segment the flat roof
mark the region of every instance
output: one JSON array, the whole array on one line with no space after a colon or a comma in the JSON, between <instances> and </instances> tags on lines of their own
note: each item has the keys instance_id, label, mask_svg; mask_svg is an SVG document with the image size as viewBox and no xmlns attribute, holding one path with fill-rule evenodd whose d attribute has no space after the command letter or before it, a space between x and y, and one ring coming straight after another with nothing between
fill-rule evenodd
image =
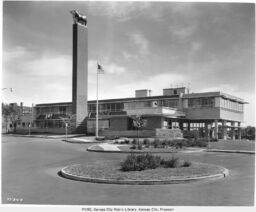
<instances>
[{"instance_id":1,"label":"flat roof","mask_svg":"<svg viewBox=\"0 0 256 212\"><path fill-rule=\"evenodd\" d=\"M168 99L178 99L179 97L179 95L159 95L157 96L137 97L120 98L114 99L105 99L99 100L99 102L104 103L125 102L134 101L149 100ZM203 93L194 93L184 94L182 98L191 98L210 97L222 97L245 104L249 102L246 102L241 99L231 95L220 92L205 92ZM60 106L69 105L73 103L71 102L60 102L56 103L50 103L36 104L35 107L43 107L56 106ZM89 99L88 104L91 104L96 103L96 100L90 100Z\"/></svg>"},{"instance_id":2,"label":"flat roof","mask_svg":"<svg viewBox=\"0 0 256 212\"><path fill-rule=\"evenodd\" d=\"M113 99L107 99L99 100L99 102L119 102L136 101L144 100L146 99L151 100L160 99L158 98L165 99L169 99L171 98L176 99L180 96L178 95L162 95L160 96L156 96L140 97L123 98ZM65 105L72 104L72 102L60 102L58 103L50 103L36 104L36 106L47 106L52 105L50 106L59 105ZM89 100L88 103L91 104L96 102L96 100Z\"/></svg>"}]
</instances>

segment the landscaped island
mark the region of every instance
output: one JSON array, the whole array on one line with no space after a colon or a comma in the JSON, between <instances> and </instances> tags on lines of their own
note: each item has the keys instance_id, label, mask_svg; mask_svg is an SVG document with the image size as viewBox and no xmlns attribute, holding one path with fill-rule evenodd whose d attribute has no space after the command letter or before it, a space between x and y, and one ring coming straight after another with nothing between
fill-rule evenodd
<instances>
[{"instance_id":1,"label":"landscaped island","mask_svg":"<svg viewBox=\"0 0 256 212\"><path fill-rule=\"evenodd\" d=\"M160 138L146 138L142 139L134 138L133 139L129 138L118 138L116 139L106 139L103 144L99 144L90 146L87 150L89 151L104 152L113 152L136 153L148 153L146 152L155 153L172 153L183 150L193 147L194 148L204 148L208 146L209 140L205 138L203 139L194 139L178 138L174 139Z\"/></svg>"},{"instance_id":2,"label":"landscaped island","mask_svg":"<svg viewBox=\"0 0 256 212\"><path fill-rule=\"evenodd\" d=\"M134 154L126 156L128 157L123 161L108 161L83 164L78 164L67 166L61 170L61 174L65 177L72 179L89 182L102 183L125 184L156 184L179 183L201 180L204 179L225 177L228 173L228 172L225 168L215 165L184 161L178 158L173 157L169 158L163 158L149 154L133 155Z\"/></svg>"}]
</instances>

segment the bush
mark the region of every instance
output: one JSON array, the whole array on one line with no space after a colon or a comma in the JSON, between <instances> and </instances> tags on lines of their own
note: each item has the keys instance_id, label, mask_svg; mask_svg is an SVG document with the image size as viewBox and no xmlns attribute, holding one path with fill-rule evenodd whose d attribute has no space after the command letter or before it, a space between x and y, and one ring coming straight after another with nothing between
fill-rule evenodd
<instances>
[{"instance_id":1,"label":"bush","mask_svg":"<svg viewBox=\"0 0 256 212\"><path fill-rule=\"evenodd\" d=\"M126 139L125 142L125 144L129 144L130 143L129 139Z\"/></svg>"},{"instance_id":2,"label":"bush","mask_svg":"<svg viewBox=\"0 0 256 212\"><path fill-rule=\"evenodd\" d=\"M121 137L117 136L106 136L105 135L104 140L110 140L119 139Z\"/></svg>"},{"instance_id":3,"label":"bush","mask_svg":"<svg viewBox=\"0 0 256 212\"><path fill-rule=\"evenodd\" d=\"M137 146L138 150L142 150L142 145L140 144Z\"/></svg>"},{"instance_id":4,"label":"bush","mask_svg":"<svg viewBox=\"0 0 256 212\"><path fill-rule=\"evenodd\" d=\"M169 142L165 139L166 140L163 140L161 144L163 148L166 148L167 146L167 142Z\"/></svg>"},{"instance_id":5,"label":"bush","mask_svg":"<svg viewBox=\"0 0 256 212\"><path fill-rule=\"evenodd\" d=\"M189 161L184 161L182 166L185 167L190 167L191 166L191 162Z\"/></svg>"},{"instance_id":6,"label":"bush","mask_svg":"<svg viewBox=\"0 0 256 212\"><path fill-rule=\"evenodd\" d=\"M132 141L133 146L134 145L138 143L137 139L135 137Z\"/></svg>"},{"instance_id":7,"label":"bush","mask_svg":"<svg viewBox=\"0 0 256 212\"><path fill-rule=\"evenodd\" d=\"M150 144L150 140L147 138L146 137L143 141L144 146L145 145L149 145Z\"/></svg>"},{"instance_id":8,"label":"bush","mask_svg":"<svg viewBox=\"0 0 256 212\"><path fill-rule=\"evenodd\" d=\"M160 143L160 140L158 139L154 139L153 144L154 148L158 148Z\"/></svg>"},{"instance_id":9,"label":"bush","mask_svg":"<svg viewBox=\"0 0 256 212\"><path fill-rule=\"evenodd\" d=\"M180 150L183 146L183 141L181 140L182 141L178 141L176 144L176 148L180 148Z\"/></svg>"},{"instance_id":10,"label":"bush","mask_svg":"<svg viewBox=\"0 0 256 212\"><path fill-rule=\"evenodd\" d=\"M202 139L197 139L195 142L195 146L202 147L207 147L208 146L208 142L209 142L208 138L200 138Z\"/></svg>"},{"instance_id":11,"label":"bush","mask_svg":"<svg viewBox=\"0 0 256 212\"><path fill-rule=\"evenodd\" d=\"M96 137L97 142L98 141L102 141L107 139L104 137Z\"/></svg>"},{"instance_id":12,"label":"bush","mask_svg":"<svg viewBox=\"0 0 256 212\"><path fill-rule=\"evenodd\" d=\"M162 160L161 163L165 168L174 168L178 167L179 163L179 158L177 157L173 157L171 158L166 160Z\"/></svg>"},{"instance_id":13,"label":"bush","mask_svg":"<svg viewBox=\"0 0 256 212\"><path fill-rule=\"evenodd\" d=\"M131 149L136 149L136 145L134 145L129 148Z\"/></svg>"},{"instance_id":14,"label":"bush","mask_svg":"<svg viewBox=\"0 0 256 212\"><path fill-rule=\"evenodd\" d=\"M216 138L211 138L210 142L218 142L218 139Z\"/></svg>"},{"instance_id":15,"label":"bush","mask_svg":"<svg viewBox=\"0 0 256 212\"><path fill-rule=\"evenodd\" d=\"M124 162L121 163L121 170L124 171L141 171L147 169L154 169L160 166L160 162L161 158L158 156L153 156L152 154L146 153L148 154L142 154L136 155L132 154L128 156L127 157Z\"/></svg>"}]
</instances>

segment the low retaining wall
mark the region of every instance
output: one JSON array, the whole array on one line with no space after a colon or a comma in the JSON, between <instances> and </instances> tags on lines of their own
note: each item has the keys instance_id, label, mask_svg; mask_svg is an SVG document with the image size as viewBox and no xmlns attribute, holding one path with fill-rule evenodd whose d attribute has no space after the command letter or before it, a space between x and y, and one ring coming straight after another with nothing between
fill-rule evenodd
<instances>
[{"instance_id":1,"label":"low retaining wall","mask_svg":"<svg viewBox=\"0 0 256 212\"><path fill-rule=\"evenodd\" d=\"M60 172L62 176L69 179L87 182L95 183L114 184L119 184L138 185L152 185L171 184L176 184L193 182L200 181L205 181L223 178L227 177L229 173L229 170L223 167L224 170L220 173L218 174L202 176L194 177L188 177L172 179L160 180L123 180L115 179L95 178L87 177L83 176L79 176L70 174L65 171L66 167L60 170Z\"/></svg>"},{"instance_id":2,"label":"low retaining wall","mask_svg":"<svg viewBox=\"0 0 256 212\"><path fill-rule=\"evenodd\" d=\"M173 139L178 138L183 138L183 135L181 130L179 129L157 129L153 130L138 130L140 131L134 130L119 130L121 131L113 130L100 130L99 133L100 136L110 136L129 137L150 137L169 138Z\"/></svg>"},{"instance_id":3,"label":"low retaining wall","mask_svg":"<svg viewBox=\"0 0 256 212\"><path fill-rule=\"evenodd\" d=\"M31 128L30 131L30 133L35 133L42 134L46 133L53 134L65 134L65 128ZM15 133L20 134L29 134L29 129L27 128L16 128L16 132ZM68 134L71 134L71 130L72 129L68 128ZM10 133L14 133L14 132L14 130L10 131L8 132Z\"/></svg>"},{"instance_id":4,"label":"low retaining wall","mask_svg":"<svg viewBox=\"0 0 256 212\"><path fill-rule=\"evenodd\" d=\"M153 130L139 130L139 134L137 131L138 130L130 130L122 131L106 130L101 130L103 131L99 131L99 135L102 136L111 136L128 137L138 137L136 136L143 137L151 137L155 136L155 131Z\"/></svg>"},{"instance_id":5,"label":"low retaining wall","mask_svg":"<svg viewBox=\"0 0 256 212\"><path fill-rule=\"evenodd\" d=\"M183 138L183 134L181 130L179 129L155 129L155 136L158 137L165 137L173 139L176 138Z\"/></svg>"}]
</instances>

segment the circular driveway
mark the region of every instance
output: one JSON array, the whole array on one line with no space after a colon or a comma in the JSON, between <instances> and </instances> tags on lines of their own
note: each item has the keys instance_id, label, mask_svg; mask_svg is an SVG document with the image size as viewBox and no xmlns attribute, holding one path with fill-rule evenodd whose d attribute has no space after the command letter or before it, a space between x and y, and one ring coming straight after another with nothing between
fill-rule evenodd
<instances>
[{"instance_id":1,"label":"circular driveway","mask_svg":"<svg viewBox=\"0 0 256 212\"><path fill-rule=\"evenodd\" d=\"M204 182L198 182L183 184L159 185L124 185L98 184L75 181L63 178L58 175L58 171L62 168L70 164L109 160L123 160L127 154L117 154L89 152L85 150L92 144L75 144L63 142L59 139L28 138L22 137L2 136L2 203L43 204L78 205L130 205L181 206L252 206L254 203L254 155L210 152L180 153L175 153L178 157L198 162L209 163L219 165L229 169L230 172L228 177L223 179Z\"/></svg>"}]
</instances>

